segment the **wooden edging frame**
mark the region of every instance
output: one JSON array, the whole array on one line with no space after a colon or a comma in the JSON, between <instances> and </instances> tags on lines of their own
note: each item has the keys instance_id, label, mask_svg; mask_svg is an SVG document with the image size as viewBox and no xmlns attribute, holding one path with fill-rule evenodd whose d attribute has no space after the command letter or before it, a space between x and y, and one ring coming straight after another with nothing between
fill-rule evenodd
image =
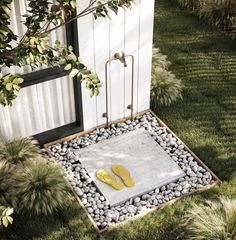
<instances>
[{"instance_id":1,"label":"wooden edging frame","mask_svg":"<svg viewBox=\"0 0 236 240\"><path fill-rule=\"evenodd\" d=\"M84 211L86 212L86 214L92 223L97 232L101 233L106 231L110 231L124 225L125 224L129 222L131 222L153 212L158 209L161 209L167 206L171 205L175 202L184 197L191 195L195 193L202 192L209 189L213 187L219 183L221 183L221 181L203 162L187 147L185 143L178 138L173 132L163 121L159 119L153 111L149 109L146 110L133 115L135 116L134 117L140 116L148 112L149 112L156 118L159 123L161 127L165 127L169 133L170 133L184 146L184 150L187 150L193 156L195 161L201 166L209 172L210 172L212 176L214 181L213 183L191 192L169 201L152 208L143 213L135 215L135 216L124 221L120 222L117 223L109 227L107 227L103 229L99 229L95 222L88 212L86 208L83 204L71 185L64 175L64 173L59 164L55 159L54 162L60 169L63 174L65 180ZM65 141L69 141L77 137L81 137L92 132L93 131L99 128L105 127L105 123L101 125L82 132L77 133L61 139L45 144L44 143L44 147L49 155L49 156L53 156L48 148L48 147L55 144L64 142ZM115 124L123 122L130 119L130 117L124 117L126 118L119 119L115 121L112 121L112 124Z\"/></svg>"}]
</instances>

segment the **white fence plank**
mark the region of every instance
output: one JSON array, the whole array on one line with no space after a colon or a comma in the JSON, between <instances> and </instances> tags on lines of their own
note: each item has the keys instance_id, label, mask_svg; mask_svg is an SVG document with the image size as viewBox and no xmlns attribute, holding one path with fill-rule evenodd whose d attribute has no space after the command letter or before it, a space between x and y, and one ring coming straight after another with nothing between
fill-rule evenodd
<instances>
[{"instance_id":1,"label":"white fence plank","mask_svg":"<svg viewBox=\"0 0 236 240\"><path fill-rule=\"evenodd\" d=\"M154 1L152 1L140 0L140 30L139 53L139 75L138 80L139 78L138 87L138 112L142 111L149 108L150 102L150 84L151 74L152 54L152 50L153 30L154 8Z\"/></svg>"},{"instance_id":2,"label":"white fence plank","mask_svg":"<svg viewBox=\"0 0 236 240\"><path fill-rule=\"evenodd\" d=\"M93 19L94 41L94 52L95 66L95 70L97 73L102 84L102 87L101 87L99 96L97 98L97 110L96 114L97 122L98 125L105 123L105 118L101 116L104 115L102 114L106 111L105 90L105 63L109 58L109 52L110 54L109 45L109 20L107 19L99 19L97 20Z\"/></svg>"},{"instance_id":3,"label":"white fence plank","mask_svg":"<svg viewBox=\"0 0 236 240\"><path fill-rule=\"evenodd\" d=\"M14 102L13 107L6 107L0 106L0 139L7 139L19 136L29 136L71 123L75 121L75 111L74 100L68 96L73 93L73 85L69 83L67 88L64 88L62 84L68 83L73 81L68 77L63 77L63 78L50 81L27 87L22 89L18 97ZM63 96L67 96L67 101L63 101Z\"/></svg>"},{"instance_id":4,"label":"white fence plank","mask_svg":"<svg viewBox=\"0 0 236 240\"><path fill-rule=\"evenodd\" d=\"M139 24L140 10L139 1L136 1L135 5L133 6L131 10L126 10L125 21L125 50L126 54L130 54L134 56L134 89L133 87L134 100L133 105L134 113L137 112L137 85L139 78L138 80L139 74L138 76L139 66L138 64L139 60ZM131 58L127 58L127 62L128 66L125 71L125 108L126 106L125 112L125 116L129 116L131 111L127 109L127 105L131 104L131 86L132 70L131 66L132 62L131 63Z\"/></svg>"},{"instance_id":5,"label":"white fence plank","mask_svg":"<svg viewBox=\"0 0 236 240\"><path fill-rule=\"evenodd\" d=\"M109 91L110 91L109 95L110 99L109 103L110 105L110 112L109 116L111 121L124 117L124 72L125 70L123 64L119 61L114 61L109 64L109 78L110 86ZM110 58L112 58L115 53L123 51L124 53L124 38L125 40L124 31L124 10L119 8L118 14L110 13L111 18L110 25L110 32L109 30L110 38L109 42L110 48Z\"/></svg>"}]
</instances>

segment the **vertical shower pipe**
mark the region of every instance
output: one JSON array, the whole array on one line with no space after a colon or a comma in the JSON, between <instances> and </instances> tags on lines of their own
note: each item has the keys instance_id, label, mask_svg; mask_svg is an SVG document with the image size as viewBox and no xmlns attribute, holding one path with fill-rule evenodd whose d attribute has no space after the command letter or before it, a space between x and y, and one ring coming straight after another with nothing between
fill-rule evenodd
<instances>
[{"instance_id":1,"label":"vertical shower pipe","mask_svg":"<svg viewBox=\"0 0 236 240\"><path fill-rule=\"evenodd\" d=\"M131 110L131 120L133 120L133 100L134 78L134 56L132 55L125 55L122 51L122 56L120 56L120 53L115 53L113 58L109 59L105 64L105 82L106 100L106 111L107 112L103 113L103 117L107 118L106 119L106 128L110 127L109 126L108 108L108 70L107 72L108 63L109 63L116 60L120 60L124 65L124 67L128 67L127 66L125 58L127 57L131 57L132 59L132 64L131 87L131 104L130 104L126 107Z\"/></svg>"}]
</instances>

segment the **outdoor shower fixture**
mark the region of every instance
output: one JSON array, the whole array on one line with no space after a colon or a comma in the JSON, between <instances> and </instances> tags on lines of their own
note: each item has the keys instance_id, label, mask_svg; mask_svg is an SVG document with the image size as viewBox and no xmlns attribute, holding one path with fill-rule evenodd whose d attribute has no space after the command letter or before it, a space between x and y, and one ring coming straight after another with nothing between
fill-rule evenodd
<instances>
[{"instance_id":1,"label":"outdoor shower fixture","mask_svg":"<svg viewBox=\"0 0 236 240\"><path fill-rule=\"evenodd\" d=\"M113 61L119 60L123 65L125 67L127 67L126 58L129 57L132 59L132 68L131 85L131 105L130 103L127 107L131 112L131 120L133 120L133 97L134 79L134 56L132 55L125 55L125 54L122 50L121 53L118 52L114 54L113 58L109 59L105 64L105 82L106 100L106 112L102 115L105 119L106 117L106 128L110 127L109 126L109 122L108 107L108 64Z\"/></svg>"}]
</instances>

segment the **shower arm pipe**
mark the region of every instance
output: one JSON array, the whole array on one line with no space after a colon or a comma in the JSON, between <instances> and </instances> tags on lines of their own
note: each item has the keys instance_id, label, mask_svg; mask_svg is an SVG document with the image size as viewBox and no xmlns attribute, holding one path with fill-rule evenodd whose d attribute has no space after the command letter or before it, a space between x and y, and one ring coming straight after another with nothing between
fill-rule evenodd
<instances>
[{"instance_id":1,"label":"shower arm pipe","mask_svg":"<svg viewBox=\"0 0 236 240\"><path fill-rule=\"evenodd\" d=\"M110 62L120 60L121 62L121 59L117 58L117 53L116 53L113 58L109 59L105 64L105 81L106 103L106 111L107 112L103 113L103 117L107 118L106 119L106 128L110 127L109 126L109 119L108 102L108 65ZM131 110L131 114L130 118L132 122L133 118L133 112L134 108L133 107L134 89L134 56L129 54L130 55L125 55L125 57L131 57L132 61L132 67L131 84L131 105L130 103L126 108ZM125 68L127 65L125 60L125 58L123 63Z\"/></svg>"}]
</instances>

